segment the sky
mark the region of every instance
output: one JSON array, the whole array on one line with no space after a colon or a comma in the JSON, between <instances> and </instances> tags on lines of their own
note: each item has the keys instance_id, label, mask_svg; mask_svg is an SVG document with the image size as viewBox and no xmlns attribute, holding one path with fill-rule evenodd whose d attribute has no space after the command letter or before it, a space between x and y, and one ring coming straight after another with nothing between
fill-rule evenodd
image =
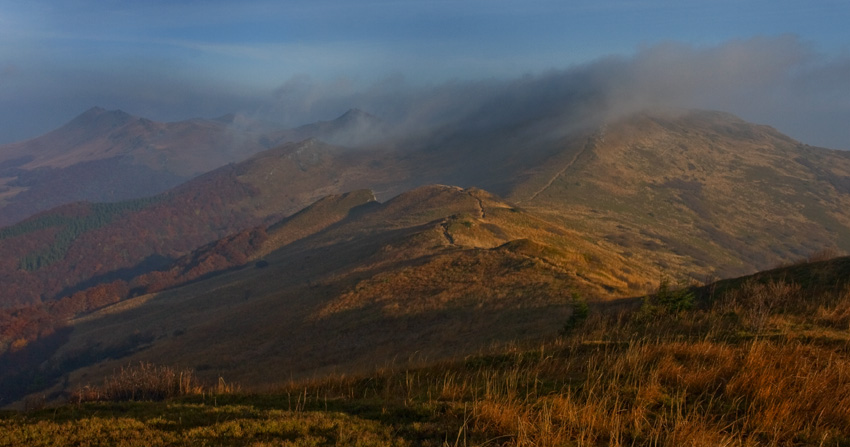
<instances>
[{"instance_id":1,"label":"sky","mask_svg":"<svg viewBox=\"0 0 850 447\"><path fill-rule=\"evenodd\" d=\"M25 139L53 130L94 105L161 121L173 121L197 117L210 118L236 112L294 125L337 116L354 106L385 118L403 117L404 121L445 114L521 94L534 98L569 101L579 91L595 91L621 113L652 106L719 109L751 121L769 124L806 143L850 150L850 7L846 0L631 0L558 1L461 0L425 1L403 0L256 0L238 1L0 0L0 144ZM548 90L571 92L547 97Z\"/></svg>"}]
</instances>

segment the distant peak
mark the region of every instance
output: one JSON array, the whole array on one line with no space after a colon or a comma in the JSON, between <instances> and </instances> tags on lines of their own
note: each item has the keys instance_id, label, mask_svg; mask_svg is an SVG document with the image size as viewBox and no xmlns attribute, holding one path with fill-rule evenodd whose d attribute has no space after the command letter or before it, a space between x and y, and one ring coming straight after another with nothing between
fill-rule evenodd
<instances>
[{"instance_id":1,"label":"distant peak","mask_svg":"<svg viewBox=\"0 0 850 447\"><path fill-rule=\"evenodd\" d=\"M337 121L348 121L357 119L358 120L366 119L373 120L377 120L376 117L358 108L351 108L338 118L337 117Z\"/></svg>"},{"instance_id":2,"label":"distant peak","mask_svg":"<svg viewBox=\"0 0 850 447\"><path fill-rule=\"evenodd\" d=\"M118 109L114 110L108 110L98 106L95 106L82 113L79 117L87 116L91 116L108 115L118 117L130 117L131 115L123 111Z\"/></svg>"},{"instance_id":3,"label":"distant peak","mask_svg":"<svg viewBox=\"0 0 850 447\"><path fill-rule=\"evenodd\" d=\"M343 115L369 115L366 112L358 108L351 108Z\"/></svg>"},{"instance_id":4,"label":"distant peak","mask_svg":"<svg viewBox=\"0 0 850 447\"><path fill-rule=\"evenodd\" d=\"M92 115L101 114L105 112L107 112L107 110L103 108L98 106L95 106L85 111L82 115Z\"/></svg>"},{"instance_id":5,"label":"distant peak","mask_svg":"<svg viewBox=\"0 0 850 447\"><path fill-rule=\"evenodd\" d=\"M233 113L229 113L212 119L212 121L214 121L221 122L226 124L230 124L234 123L237 119L237 114Z\"/></svg>"},{"instance_id":6,"label":"distant peak","mask_svg":"<svg viewBox=\"0 0 850 447\"><path fill-rule=\"evenodd\" d=\"M74 127L107 126L114 127L125 123L133 119L133 116L121 110L107 110L101 107L96 106L87 110L68 123L68 126Z\"/></svg>"}]
</instances>

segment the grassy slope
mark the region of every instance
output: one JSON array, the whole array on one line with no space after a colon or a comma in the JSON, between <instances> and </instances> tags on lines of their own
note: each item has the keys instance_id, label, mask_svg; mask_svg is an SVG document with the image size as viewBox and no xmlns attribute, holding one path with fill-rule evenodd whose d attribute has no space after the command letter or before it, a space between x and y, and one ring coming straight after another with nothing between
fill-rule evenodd
<instances>
[{"instance_id":1,"label":"grassy slope","mask_svg":"<svg viewBox=\"0 0 850 447\"><path fill-rule=\"evenodd\" d=\"M700 279L711 274L722 277L753 272L825 249L850 250L850 219L845 212L850 205L846 172L850 171L850 159L845 152L814 148L798 143L768 127L747 123L727 114L712 112L694 112L676 117L638 115L609 124L598 133L579 142L568 140L563 151L515 186L507 198L544 213L594 237L605 238L621 246L620 251L653 262L674 274L692 274Z\"/></svg>"},{"instance_id":2,"label":"grassy slope","mask_svg":"<svg viewBox=\"0 0 850 447\"><path fill-rule=\"evenodd\" d=\"M95 403L4 415L0 420L0 445L51 445L55 443L150 445L215 443L229 445L316 445L339 444L382 445L663 445L675 446L850 445L850 356L847 349L850 307L846 257L832 261L800 265L703 289L696 308L680 313L625 306L623 312L606 305L594 306L589 319L563 337L534 346L506 346L459 360L406 368L387 367L372 374L296 382L261 394L196 395L159 403ZM805 288L792 281L808 277Z\"/></svg>"},{"instance_id":3,"label":"grassy slope","mask_svg":"<svg viewBox=\"0 0 850 447\"><path fill-rule=\"evenodd\" d=\"M722 114L701 112L681 117L638 116L608 125L601 135L530 138L529 133L506 131L505 139L488 135L443 141L435 135L406 150L386 151L379 149L347 151L312 140L267 150L244 162L203 176L170 192L156 208L130 214L97 231L88 232L72 243L70 254L103 261L91 266L69 257L38 273L17 271L18 261L30 252L11 252L10 244L23 247L34 242L24 236L0 244L7 282L18 284L14 292L0 291L3 302L31 303L50 298L90 281L121 276L150 259L179 257L194 248L241 229L288 215L325 195L371 187L381 201L426 180L496 188L511 201L594 240L607 239L611 250L642 265L650 264L675 276L728 276L767 267L826 248L850 249L848 176L850 161L844 153L804 146L764 126L756 126Z\"/></svg>"},{"instance_id":4,"label":"grassy slope","mask_svg":"<svg viewBox=\"0 0 850 447\"><path fill-rule=\"evenodd\" d=\"M536 337L556 331L570 312L569 302L573 293L595 297L640 295L658 273L609 253L607 247L588 242L577 234L510 205L484 191L444 186L418 188L381 205L371 201L371 195L363 192L329 198L270 228L267 244L260 252L268 265L259 269L254 264L162 293L134 298L73 322L69 340L52 357L47 365L59 365L68 359L113 357L102 363L86 362L67 377L66 390L97 380L127 362L152 361L178 364L196 369L199 375L211 380L221 375L254 387L272 385L292 377L305 377L337 371L365 371L396 358L404 362L412 355L434 359L470 354L493 342ZM300 231L311 228L319 231L305 238Z\"/></svg>"},{"instance_id":5,"label":"grassy slope","mask_svg":"<svg viewBox=\"0 0 850 447\"><path fill-rule=\"evenodd\" d=\"M54 218L71 208L98 208L102 205L74 204L55 209L3 230L13 232L14 236L0 239L0 275L9 286L0 291L0 306L37 303L60 298L88 284L132 277L131 272L140 273L151 260L179 257L203 245L235 232L290 215L324 196L389 183L403 175L403 170L370 167L371 155L365 152L349 152L312 140L284 145L262 153L237 165L229 165L196 178L168 192L147 200L154 204L139 210L122 213L104 224L75 233L73 238L61 241L53 234L17 231L35 221ZM60 256L47 265L29 271L17 268L22 261L40 254L45 251L60 251ZM65 226L78 227L80 222L72 219L54 224L56 233L63 234ZM61 245L61 250L55 250L53 245Z\"/></svg>"}]
</instances>

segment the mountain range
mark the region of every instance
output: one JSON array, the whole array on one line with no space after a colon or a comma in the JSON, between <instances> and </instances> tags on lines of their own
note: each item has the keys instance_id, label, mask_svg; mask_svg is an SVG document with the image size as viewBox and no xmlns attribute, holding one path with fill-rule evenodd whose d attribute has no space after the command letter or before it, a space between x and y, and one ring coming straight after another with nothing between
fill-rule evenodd
<instances>
[{"instance_id":1,"label":"mountain range","mask_svg":"<svg viewBox=\"0 0 850 447\"><path fill-rule=\"evenodd\" d=\"M162 123L134 116L119 110L109 111L95 106L58 129L30 140L0 146L0 226L13 224L38 212L75 201L110 202L146 197L164 192L192 178L230 163L241 161L253 154L284 143L318 136L328 141L338 141L368 127L379 133L382 124L375 118L359 110L352 110L335 120L289 129L242 115L228 115L215 119L194 119L170 123Z\"/></svg>"},{"instance_id":2,"label":"mountain range","mask_svg":"<svg viewBox=\"0 0 850 447\"><path fill-rule=\"evenodd\" d=\"M109 374L124 363L143 361L188 365L208 379L223 376L258 388L291 378L365 370L395 359L407 360L413 353L429 360L473 353L492 343L545 336L564 325L576 296L597 300L624 299L649 294L664 277L708 280L755 272L824 251L847 252L850 244L850 157L844 152L807 146L776 131L720 112L641 113L605 121L589 120L578 125L557 116L493 126L450 125L412 136L393 135L391 126L364 112L353 109L337 119L287 130L263 124L250 125L238 143L226 138L236 117L163 124L93 108L62 128L34 140L0 147L5 190L2 212L7 224L35 211L33 197L40 193L61 204L0 229L0 345L3 351L5 404L36 390L50 389L57 395ZM113 196L56 195L67 184ZM132 185L134 178L130 169L160 185L157 194L145 184Z\"/></svg>"}]
</instances>

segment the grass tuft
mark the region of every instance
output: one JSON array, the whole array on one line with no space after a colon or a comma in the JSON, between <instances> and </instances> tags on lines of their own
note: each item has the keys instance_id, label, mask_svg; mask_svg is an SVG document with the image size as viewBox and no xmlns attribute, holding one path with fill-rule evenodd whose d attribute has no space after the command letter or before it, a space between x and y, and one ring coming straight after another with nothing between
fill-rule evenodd
<instances>
[{"instance_id":1,"label":"grass tuft","mask_svg":"<svg viewBox=\"0 0 850 447\"><path fill-rule=\"evenodd\" d=\"M151 363L142 362L137 365L123 367L113 375L105 379L102 386L85 386L72 394L71 401L75 403L105 401L119 402L124 401L160 401L183 396L203 394L208 391L217 394L231 393L238 390L238 386L226 382L221 377L214 387L205 387L197 380L192 369L178 369L167 366L158 366Z\"/></svg>"}]
</instances>

